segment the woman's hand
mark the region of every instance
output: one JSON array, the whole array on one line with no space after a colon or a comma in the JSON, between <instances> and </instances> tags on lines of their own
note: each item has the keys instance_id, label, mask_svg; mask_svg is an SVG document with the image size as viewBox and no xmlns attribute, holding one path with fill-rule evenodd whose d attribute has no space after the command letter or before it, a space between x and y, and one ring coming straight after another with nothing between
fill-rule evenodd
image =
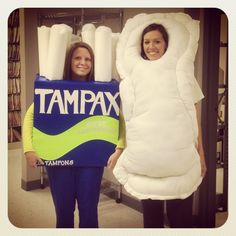
<instances>
[{"instance_id":1,"label":"woman's hand","mask_svg":"<svg viewBox=\"0 0 236 236\"><path fill-rule=\"evenodd\" d=\"M107 163L107 167L110 169L113 169L115 166L118 159L122 153L123 151L123 149L118 148L117 147L115 151L109 158Z\"/></svg>"},{"instance_id":2,"label":"woman's hand","mask_svg":"<svg viewBox=\"0 0 236 236\"><path fill-rule=\"evenodd\" d=\"M39 158L35 152L31 151L27 152L26 151L25 155L27 162L28 165L32 168L36 168L38 164L44 165L44 162Z\"/></svg>"},{"instance_id":3,"label":"woman's hand","mask_svg":"<svg viewBox=\"0 0 236 236\"><path fill-rule=\"evenodd\" d=\"M201 125L198 112L197 105L195 105L197 117L198 117L198 141L196 147L198 151L200 158L201 171L201 175L203 178L206 174L207 170L205 159L205 156L204 151L202 139L202 132Z\"/></svg>"},{"instance_id":4,"label":"woman's hand","mask_svg":"<svg viewBox=\"0 0 236 236\"><path fill-rule=\"evenodd\" d=\"M205 159L205 156L203 147L202 143L202 139L199 139L198 146L196 147L199 155L201 168L201 175L203 178L206 174L207 170Z\"/></svg>"}]
</instances>

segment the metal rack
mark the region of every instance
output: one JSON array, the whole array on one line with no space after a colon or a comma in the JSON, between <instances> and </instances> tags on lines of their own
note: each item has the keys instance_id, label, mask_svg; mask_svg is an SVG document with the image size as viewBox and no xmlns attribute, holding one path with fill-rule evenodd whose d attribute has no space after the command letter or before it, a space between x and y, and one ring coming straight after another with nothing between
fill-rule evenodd
<instances>
[{"instance_id":1,"label":"metal rack","mask_svg":"<svg viewBox=\"0 0 236 236\"><path fill-rule=\"evenodd\" d=\"M55 9L52 11L45 10L43 9L39 10L38 15L38 26L46 25L47 26L51 26L54 24L59 24L63 23L68 25L72 27L74 35L81 31L83 25L87 23L91 23L95 25L96 27L105 24L105 20L118 19L119 21L120 27L120 31L121 31L123 24L123 10L118 8L116 9L102 9L82 8L79 8L75 9Z\"/></svg>"},{"instance_id":2,"label":"metal rack","mask_svg":"<svg viewBox=\"0 0 236 236\"><path fill-rule=\"evenodd\" d=\"M223 192L222 194L218 194L217 199L217 211L227 211L228 207L227 208L228 202L228 44L226 43L221 42L220 45L220 49L225 48L226 50L225 58L223 58L225 61L226 66L225 70L225 79L221 79L220 78L218 92L219 90L218 101L218 108L217 119L218 123L217 130L217 141L219 145L220 143L220 150L219 154L217 158L217 168L223 168Z\"/></svg>"},{"instance_id":3,"label":"metal rack","mask_svg":"<svg viewBox=\"0 0 236 236\"><path fill-rule=\"evenodd\" d=\"M19 9L15 9L10 15L8 21L8 143L12 143L21 141L21 104L20 100L21 92L21 73L20 50L20 28L19 13Z\"/></svg>"}]
</instances>

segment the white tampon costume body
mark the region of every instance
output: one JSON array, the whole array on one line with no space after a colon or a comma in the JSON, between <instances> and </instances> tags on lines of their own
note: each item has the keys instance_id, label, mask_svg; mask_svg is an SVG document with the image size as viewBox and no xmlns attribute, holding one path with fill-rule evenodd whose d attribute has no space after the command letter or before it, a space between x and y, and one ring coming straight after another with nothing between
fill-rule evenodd
<instances>
[{"instance_id":1,"label":"white tampon costume body","mask_svg":"<svg viewBox=\"0 0 236 236\"><path fill-rule=\"evenodd\" d=\"M140 14L128 20L119 38L117 49L117 69L122 80L120 84L120 92L126 127L126 147L119 159L113 172L115 176L130 194L140 199L158 199L162 200L173 199L184 199L193 193L201 183L202 179L201 175L200 158L196 149L198 133L198 128L195 107L195 103L204 97L194 77L194 61L199 39L199 22L182 13L157 13L155 14ZM162 24L167 30L169 37L168 49L164 55L158 60L153 61L145 60L141 57L141 35L144 28L153 23ZM199 97L193 95L197 93Z\"/></svg>"}]
</instances>

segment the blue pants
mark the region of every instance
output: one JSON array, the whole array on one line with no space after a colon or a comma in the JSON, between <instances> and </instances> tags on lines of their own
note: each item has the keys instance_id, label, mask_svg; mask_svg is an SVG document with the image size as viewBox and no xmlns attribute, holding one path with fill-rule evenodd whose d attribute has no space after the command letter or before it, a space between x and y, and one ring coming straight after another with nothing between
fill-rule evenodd
<instances>
[{"instance_id":1,"label":"blue pants","mask_svg":"<svg viewBox=\"0 0 236 236\"><path fill-rule=\"evenodd\" d=\"M103 167L46 167L48 175L51 192L53 200L55 206L57 222L56 225L57 228L74 228L74 218L75 204L77 200L79 212L79 228L98 228L98 218L97 209L99 198L100 190L100 186L103 173Z\"/></svg>"}]
</instances>

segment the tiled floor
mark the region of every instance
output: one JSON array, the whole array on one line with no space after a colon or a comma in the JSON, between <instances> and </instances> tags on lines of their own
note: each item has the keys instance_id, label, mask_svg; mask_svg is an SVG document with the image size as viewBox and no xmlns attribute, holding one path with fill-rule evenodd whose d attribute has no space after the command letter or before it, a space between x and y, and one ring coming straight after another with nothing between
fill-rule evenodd
<instances>
[{"instance_id":1,"label":"tiled floor","mask_svg":"<svg viewBox=\"0 0 236 236\"><path fill-rule=\"evenodd\" d=\"M55 228L55 219L54 208L49 188L33 190L34 191L25 191L20 188L21 176L21 161L19 156L20 150L16 151L9 151L9 178L8 213L11 223L16 226L22 228ZM99 226L102 228L142 228L142 214L135 210L122 204L118 204L112 199L102 194L100 196L99 209ZM76 210L75 215L75 227L78 227L78 213Z\"/></svg>"},{"instance_id":2,"label":"tiled floor","mask_svg":"<svg viewBox=\"0 0 236 236\"><path fill-rule=\"evenodd\" d=\"M20 188L21 176L21 169L20 150L9 151L9 176L8 213L11 223L16 226L22 228L55 228L55 218L54 209L50 193L49 188L33 190L34 191L25 191ZM118 204L112 199L102 194L100 195L99 212L99 222L100 228L142 228L143 226L141 213L123 204ZM216 228L224 223L228 213L218 213L216 219ZM75 215L75 227L78 227L78 213L76 210Z\"/></svg>"}]
</instances>

